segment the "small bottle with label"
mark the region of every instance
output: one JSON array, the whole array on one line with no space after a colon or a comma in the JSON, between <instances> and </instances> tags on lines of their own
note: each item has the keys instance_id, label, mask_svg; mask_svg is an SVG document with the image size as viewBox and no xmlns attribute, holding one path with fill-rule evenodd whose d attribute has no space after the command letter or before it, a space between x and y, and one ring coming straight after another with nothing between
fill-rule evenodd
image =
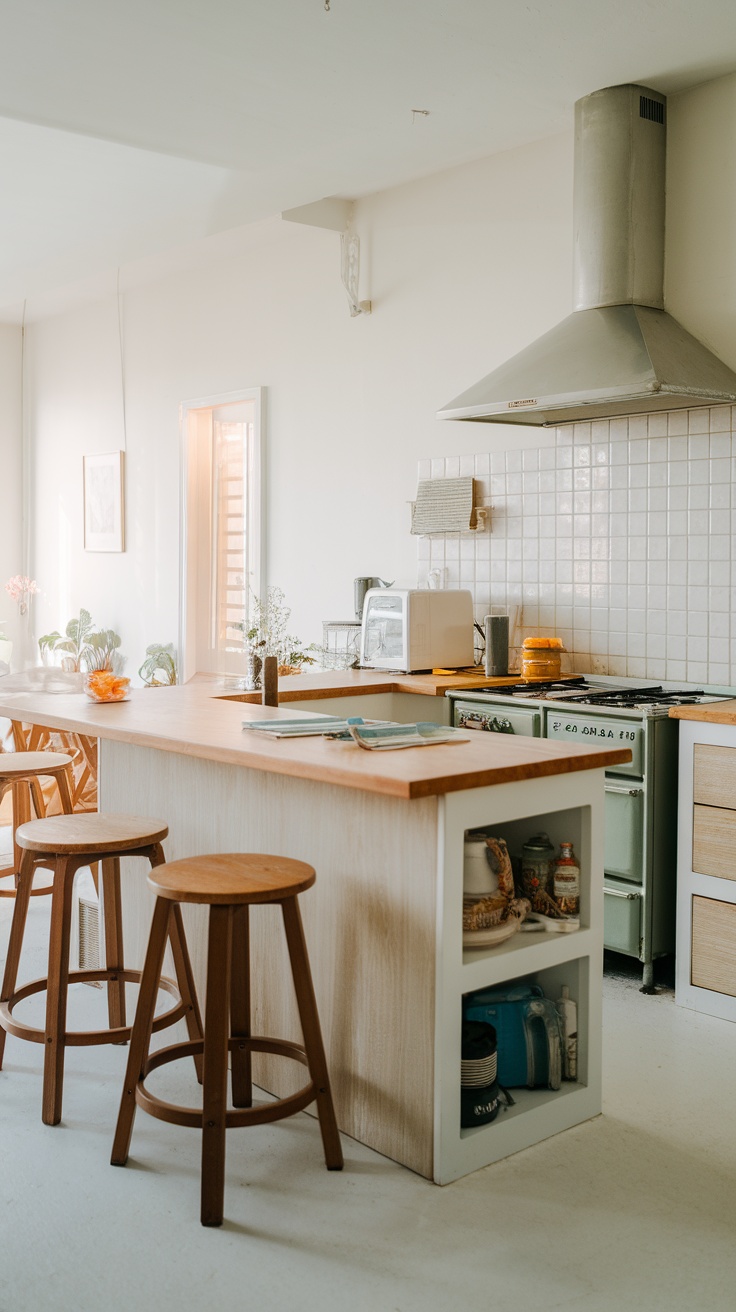
<instances>
[{"instance_id":1,"label":"small bottle with label","mask_svg":"<svg viewBox=\"0 0 736 1312\"><path fill-rule=\"evenodd\" d=\"M580 868L571 842L561 842L560 854L554 865L553 876L553 894L554 900L563 914L573 916L579 916L580 894Z\"/></svg>"}]
</instances>

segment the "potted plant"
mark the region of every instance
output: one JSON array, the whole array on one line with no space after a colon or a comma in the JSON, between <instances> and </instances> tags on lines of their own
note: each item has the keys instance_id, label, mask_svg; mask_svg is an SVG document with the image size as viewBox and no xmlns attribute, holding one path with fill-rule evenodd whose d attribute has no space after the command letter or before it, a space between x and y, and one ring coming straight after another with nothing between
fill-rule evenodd
<instances>
[{"instance_id":1,"label":"potted plant","mask_svg":"<svg viewBox=\"0 0 736 1312\"><path fill-rule=\"evenodd\" d=\"M243 633L246 659L246 685L249 690L260 688L262 664L265 655L277 657L279 675L299 673L304 664L315 664L315 658L309 654L310 648L305 649L298 638L286 631L292 609L285 605L285 595L281 589L275 586L269 586L265 602L251 593L251 607L248 627L243 623L232 625Z\"/></svg>"},{"instance_id":2,"label":"potted plant","mask_svg":"<svg viewBox=\"0 0 736 1312\"><path fill-rule=\"evenodd\" d=\"M89 610L80 609L79 615L67 623L64 634L54 631L39 638L39 648L45 664L50 653L62 653L61 668L68 672L76 672L98 670L121 670L122 661L118 650L122 639L112 630L95 630Z\"/></svg>"},{"instance_id":3,"label":"potted plant","mask_svg":"<svg viewBox=\"0 0 736 1312\"><path fill-rule=\"evenodd\" d=\"M146 687L154 687L172 685L177 684L177 674L176 651L173 644L164 644L153 643L146 648L146 657L138 672Z\"/></svg>"}]
</instances>

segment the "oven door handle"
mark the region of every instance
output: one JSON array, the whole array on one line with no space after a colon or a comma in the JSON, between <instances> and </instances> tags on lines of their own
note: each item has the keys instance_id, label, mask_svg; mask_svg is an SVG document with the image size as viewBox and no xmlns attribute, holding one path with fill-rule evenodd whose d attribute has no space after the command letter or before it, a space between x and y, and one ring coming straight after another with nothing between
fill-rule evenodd
<instances>
[{"instance_id":1,"label":"oven door handle","mask_svg":"<svg viewBox=\"0 0 736 1312\"><path fill-rule=\"evenodd\" d=\"M643 788L632 788L605 783L604 788L605 792L621 795L635 797L643 795L644 792Z\"/></svg>"},{"instance_id":2,"label":"oven door handle","mask_svg":"<svg viewBox=\"0 0 736 1312\"><path fill-rule=\"evenodd\" d=\"M625 892L620 890L607 887L604 886L604 895L617 897L627 900L637 900L641 899L642 895L640 892Z\"/></svg>"}]
</instances>

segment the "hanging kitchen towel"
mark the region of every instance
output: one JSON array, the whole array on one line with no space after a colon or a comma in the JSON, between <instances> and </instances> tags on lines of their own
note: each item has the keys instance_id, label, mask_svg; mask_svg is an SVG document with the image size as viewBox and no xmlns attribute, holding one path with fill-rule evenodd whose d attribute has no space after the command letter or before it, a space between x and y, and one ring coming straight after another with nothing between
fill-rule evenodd
<instances>
[{"instance_id":1,"label":"hanging kitchen towel","mask_svg":"<svg viewBox=\"0 0 736 1312\"><path fill-rule=\"evenodd\" d=\"M474 506L474 481L472 477L421 480L418 484L416 500L413 513L411 531L413 535L458 532L466 532L476 527L476 514Z\"/></svg>"}]
</instances>

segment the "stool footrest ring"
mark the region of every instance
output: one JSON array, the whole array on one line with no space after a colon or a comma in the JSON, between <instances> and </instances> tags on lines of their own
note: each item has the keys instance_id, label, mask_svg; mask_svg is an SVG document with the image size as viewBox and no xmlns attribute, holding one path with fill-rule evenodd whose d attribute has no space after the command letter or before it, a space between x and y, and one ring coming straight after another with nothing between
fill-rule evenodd
<instances>
[{"instance_id":1,"label":"stool footrest ring","mask_svg":"<svg viewBox=\"0 0 736 1312\"><path fill-rule=\"evenodd\" d=\"M190 1128L202 1129L203 1115L202 1110L169 1103L150 1093L145 1087L145 1078L156 1068L188 1056L196 1056L203 1053L205 1044L204 1039L174 1044L150 1054L145 1064L144 1072L135 1089L136 1103L156 1118ZM318 1091L315 1082L311 1081L298 1091L284 1098L252 1108L226 1110L225 1123L227 1129L277 1121L302 1110L315 1100ZM228 1051L245 1046L250 1050L285 1056L307 1066L308 1060L304 1047L292 1042L266 1037L244 1037L236 1036L228 1041Z\"/></svg>"},{"instance_id":2,"label":"stool footrest ring","mask_svg":"<svg viewBox=\"0 0 736 1312\"><path fill-rule=\"evenodd\" d=\"M12 1014L14 1007L24 999L37 993L47 991L49 978L43 977L25 985L14 993L7 1001L0 1003L0 1024L8 1033L25 1040L46 1044L45 1030L17 1021ZM64 1036L65 1046L90 1046L128 1042L131 1035L131 1025L94 1031L67 1031ZM68 973L68 983L89 983L95 981L113 982L121 979L128 983L140 983L141 970L89 969ZM168 977L161 976L158 987L178 1000L175 1005L155 1018L152 1029L155 1033L183 1018L190 1009L182 1002L176 982Z\"/></svg>"},{"instance_id":3,"label":"stool footrest ring","mask_svg":"<svg viewBox=\"0 0 736 1312\"><path fill-rule=\"evenodd\" d=\"M31 892L31 897L46 896L51 894L53 890L53 885L50 883L37 887L32 887ZM17 877L17 873L12 866L0 869L0 880ZM16 889L15 885L11 888L6 888L0 887L0 898L16 898Z\"/></svg>"}]
</instances>

